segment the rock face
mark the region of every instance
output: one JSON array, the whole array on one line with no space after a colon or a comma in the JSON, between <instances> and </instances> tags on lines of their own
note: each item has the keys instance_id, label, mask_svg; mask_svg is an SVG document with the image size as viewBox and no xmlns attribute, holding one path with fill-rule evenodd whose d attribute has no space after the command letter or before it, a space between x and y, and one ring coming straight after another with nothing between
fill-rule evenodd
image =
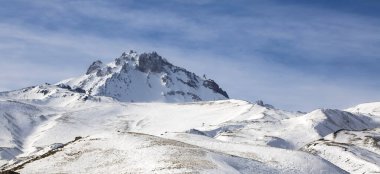
<instances>
[{"instance_id":1,"label":"rock face","mask_svg":"<svg viewBox=\"0 0 380 174\"><path fill-rule=\"evenodd\" d=\"M153 53L144 53L139 56L138 60L138 64L137 68L141 71L147 73L147 72L160 73L165 71L165 66L174 66L168 62L160 56L155 52L151 52Z\"/></svg>"},{"instance_id":2,"label":"rock face","mask_svg":"<svg viewBox=\"0 0 380 174\"><path fill-rule=\"evenodd\" d=\"M212 80L210 79L208 79L203 82L203 86L207 87L207 88L211 89L216 92L221 94L227 98L229 98L228 94L222 89L219 86L219 85Z\"/></svg>"},{"instance_id":3,"label":"rock face","mask_svg":"<svg viewBox=\"0 0 380 174\"><path fill-rule=\"evenodd\" d=\"M99 96L107 96L112 97L120 101L133 102L180 102L203 101L229 99L228 95L214 80L202 78L191 72L183 68L175 66L159 55L155 52L139 54L133 50L128 53L124 53L109 64L104 64L100 61L93 62L88 69L85 75L60 82L58 84L66 85L74 89L84 89L88 95Z\"/></svg>"},{"instance_id":4,"label":"rock face","mask_svg":"<svg viewBox=\"0 0 380 174\"><path fill-rule=\"evenodd\" d=\"M103 64L100 60L93 62L88 69L86 73L87 75L93 73L93 72L97 72L98 71L102 68Z\"/></svg>"}]
</instances>

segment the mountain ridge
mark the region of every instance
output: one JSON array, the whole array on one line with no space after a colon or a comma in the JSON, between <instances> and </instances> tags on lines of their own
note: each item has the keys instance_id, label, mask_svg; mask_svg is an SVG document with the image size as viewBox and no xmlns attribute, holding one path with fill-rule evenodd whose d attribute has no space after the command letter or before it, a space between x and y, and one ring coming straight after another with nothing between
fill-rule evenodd
<instances>
[{"instance_id":1,"label":"mountain ridge","mask_svg":"<svg viewBox=\"0 0 380 174\"><path fill-rule=\"evenodd\" d=\"M79 77L61 81L56 85L64 85L85 90L87 94L94 96L108 96L116 99L120 101L135 102L148 102L152 101L173 102L205 101L212 100L229 99L228 95L214 80L202 78L191 72L183 68L174 65L159 55L155 52L138 54L137 52L131 50L129 53L124 53L112 62L105 64L101 61L97 60L90 65L85 74Z\"/></svg>"}]
</instances>

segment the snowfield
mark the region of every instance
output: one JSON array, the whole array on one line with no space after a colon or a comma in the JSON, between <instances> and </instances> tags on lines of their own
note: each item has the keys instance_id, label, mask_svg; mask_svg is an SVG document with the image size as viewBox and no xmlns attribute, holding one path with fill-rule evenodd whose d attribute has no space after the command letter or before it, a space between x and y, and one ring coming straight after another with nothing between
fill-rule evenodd
<instances>
[{"instance_id":1,"label":"snowfield","mask_svg":"<svg viewBox=\"0 0 380 174\"><path fill-rule=\"evenodd\" d=\"M306 114L287 112L259 105L237 100L225 100L210 102L203 102L172 104L168 103L126 103L115 101L106 97L100 97L101 101L95 98L84 101L79 96L76 101L63 106L55 106L56 99L45 99L48 101L40 101L32 99L21 99L17 102L13 101L5 101L1 103L1 107L9 109L3 111L13 122L11 127L25 129L25 133L19 134L14 133L14 129L6 128L1 138L2 154L3 165L3 170L16 168L20 173L40 173L44 171L52 171L66 173L78 172L83 173L100 173L112 169L115 173L128 172L146 173L155 172L159 173L186 172L217 173L318 173L323 170L329 173L340 173L360 171L379 171L378 162L379 151L378 146L373 146L373 161L363 164L357 162L362 168L354 170L350 164L342 164L330 156L341 155L348 152L343 151L339 154L334 154L336 147L320 145L319 149L329 156L315 153L315 145L312 152L308 147L310 143L328 141L329 134L342 130L363 130L375 128L377 124L371 117L334 110L319 110ZM55 154L23 164L29 160L47 153L56 148L60 149ZM345 155L352 160L366 161L366 155L358 156ZM79 140L62 147L63 144L73 141L77 137L84 137ZM9 125L8 120L2 120L1 125ZM378 131L371 136L379 136ZM353 154L358 149L351 148ZM17 112L22 110L24 115ZM44 115L44 119L39 118Z\"/></svg>"},{"instance_id":2,"label":"snowfield","mask_svg":"<svg viewBox=\"0 0 380 174\"><path fill-rule=\"evenodd\" d=\"M262 102L252 103L239 100L227 99L219 87L213 86L209 88L207 80L194 75L184 75L184 70L172 65L155 54L148 61L139 58L136 52L130 52L117 59L113 63L106 65L100 62L95 62L84 76L62 81L54 85L46 84L13 91L0 93L0 171L12 170L21 173L293 173L380 173L380 103L368 103L344 110L320 109L307 113L283 111ZM173 83L166 85L161 79L166 75L171 77ZM131 79L132 83L127 80L129 85L123 87L124 79ZM171 90L180 91L174 95L167 95ZM194 87L191 80L200 82ZM214 101L198 101L202 100L225 99ZM162 65L157 68L157 58ZM132 91L126 95L123 90ZM148 77L150 86L146 86ZM123 68L129 71L122 72ZM155 66L148 63L154 62Z\"/></svg>"}]
</instances>

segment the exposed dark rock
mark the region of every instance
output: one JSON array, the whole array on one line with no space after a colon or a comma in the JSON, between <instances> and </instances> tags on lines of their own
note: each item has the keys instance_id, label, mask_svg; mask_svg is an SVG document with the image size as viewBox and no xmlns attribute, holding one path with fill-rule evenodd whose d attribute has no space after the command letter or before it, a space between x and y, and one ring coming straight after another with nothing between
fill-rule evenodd
<instances>
[{"instance_id":1,"label":"exposed dark rock","mask_svg":"<svg viewBox=\"0 0 380 174\"><path fill-rule=\"evenodd\" d=\"M61 145L56 148L52 149L45 153L41 155L36 156L32 158L22 162L22 163L16 165L12 168L9 170L3 172L13 172L8 174L19 174L16 172L13 171L15 171L23 168L26 164L42 159L53 155L59 151L61 151L64 147L77 141L83 138L79 136L78 136L73 140ZM3 174L1 171L0 174Z\"/></svg>"},{"instance_id":2,"label":"exposed dark rock","mask_svg":"<svg viewBox=\"0 0 380 174\"><path fill-rule=\"evenodd\" d=\"M21 174L19 173L14 171L8 170L6 171L1 171L0 174Z\"/></svg>"},{"instance_id":3,"label":"exposed dark rock","mask_svg":"<svg viewBox=\"0 0 380 174\"><path fill-rule=\"evenodd\" d=\"M128 63L127 63L123 64L123 65L119 74L117 75L120 75L122 73L128 73L129 67L128 68Z\"/></svg>"},{"instance_id":4,"label":"exposed dark rock","mask_svg":"<svg viewBox=\"0 0 380 174\"><path fill-rule=\"evenodd\" d=\"M82 100L85 101L86 101L90 98L88 96L84 96Z\"/></svg>"},{"instance_id":5,"label":"exposed dark rock","mask_svg":"<svg viewBox=\"0 0 380 174\"><path fill-rule=\"evenodd\" d=\"M222 89L218 86L218 84L213 81L214 80L208 79L203 82L203 86L207 87L207 88L211 89L216 93L218 93L222 95L227 98L229 98L228 94Z\"/></svg>"},{"instance_id":6,"label":"exposed dark rock","mask_svg":"<svg viewBox=\"0 0 380 174\"><path fill-rule=\"evenodd\" d=\"M174 70L173 68L173 71L174 73L181 72L185 73L188 78L193 81L198 82L199 82L196 75L195 74L190 72L185 69L177 67L176 66Z\"/></svg>"},{"instance_id":7,"label":"exposed dark rock","mask_svg":"<svg viewBox=\"0 0 380 174\"><path fill-rule=\"evenodd\" d=\"M36 87L37 86L32 86L22 89L22 92L26 92Z\"/></svg>"},{"instance_id":8,"label":"exposed dark rock","mask_svg":"<svg viewBox=\"0 0 380 174\"><path fill-rule=\"evenodd\" d=\"M193 101L201 101L202 99L198 96L192 93L188 92L187 91L187 95L193 96L192 97Z\"/></svg>"},{"instance_id":9,"label":"exposed dark rock","mask_svg":"<svg viewBox=\"0 0 380 174\"><path fill-rule=\"evenodd\" d=\"M70 91L80 93L85 93L87 92L83 89L78 87L78 88L73 89L68 85L62 84L58 84L57 87L58 87L69 90Z\"/></svg>"},{"instance_id":10,"label":"exposed dark rock","mask_svg":"<svg viewBox=\"0 0 380 174\"><path fill-rule=\"evenodd\" d=\"M120 58L116 58L115 61L116 66L117 65L121 65L122 61L122 59Z\"/></svg>"},{"instance_id":11,"label":"exposed dark rock","mask_svg":"<svg viewBox=\"0 0 380 174\"><path fill-rule=\"evenodd\" d=\"M191 130L187 130L186 133L194 134L199 135L206 136L208 135L203 132L196 129L189 129Z\"/></svg>"},{"instance_id":12,"label":"exposed dark rock","mask_svg":"<svg viewBox=\"0 0 380 174\"><path fill-rule=\"evenodd\" d=\"M193 101L201 101L202 99L198 96L195 94L188 92L186 93L182 91L170 91L165 94L170 95L180 95L185 96L183 95L188 95L192 97Z\"/></svg>"},{"instance_id":13,"label":"exposed dark rock","mask_svg":"<svg viewBox=\"0 0 380 174\"><path fill-rule=\"evenodd\" d=\"M185 95L186 94L182 91L170 91L166 93L169 95L173 95L177 94L181 95Z\"/></svg>"},{"instance_id":14,"label":"exposed dark rock","mask_svg":"<svg viewBox=\"0 0 380 174\"><path fill-rule=\"evenodd\" d=\"M47 95L49 92L49 90L43 89L41 90L39 90L38 93L44 93L42 94Z\"/></svg>"},{"instance_id":15,"label":"exposed dark rock","mask_svg":"<svg viewBox=\"0 0 380 174\"><path fill-rule=\"evenodd\" d=\"M73 91L80 93L86 93L86 91L84 89L80 88L75 88Z\"/></svg>"},{"instance_id":16,"label":"exposed dark rock","mask_svg":"<svg viewBox=\"0 0 380 174\"><path fill-rule=\"evenodd\" d=\"M112 68L111 67L107 67L106 73L107 75L112 73Z\"/></svg>"},{"instance_id":17,"label":"exposed dark rock","mask_svg":"<svg viewBox=\"0 0 380 174\"><path fill-rule=\"evenodd\" d=\"M193 88L198 88L198 86L196 82L192 80L190 80L186 81L186 82L179 78L177 78L177 80Z\"/></svg>"},{"instance_id":18,"label":"exposed dark rock","mask_svg":"<svg viewBox=\"0 0 380 174\"><path fill-rule=\"evenodd\" d=\"M168 83L172 83L172 79L166 74L165 75L161 77L162 82L167 86L170 84Z\"/></svg>"},{"instance_id":19,"label":"exposed dark rock","mask_svg":"<svg viewBox=\"0 0 380 174\"><path fill-rule=\"evenodd\" d=\"M256 100L256 104L260 106L262 106L268 108L274 109L274 106L267 104L265 104L262 100L258 100L257 102Z\"/></svg>"},{"instance_id":20,"label":"exposed dark rock","mask_svg":"<svg viewBox=\"0 0 380 174\"><path fill-rule=\"evenodd\" d=\"M63 84L59 84L56 86L64 89L67 89L71 91L73 89L68 85Z\"/></svg>"},{"instance_id":21,"label":"exposed dark rock","mask_svg":"<svg viewBox=\"0 0 380 174\"><path fill-rule=\"evenodd\" d=\"M165 71L165 65L173 66L168 61L164 59L159 55L155 52L151 52L153 53L144 53L139 56L137 69L143 72L147 72L160 73Z\"/></svg>"},{"instance_id":22,"label":"exposed dark rock","mask_svg":"<svg viewBox=\"0 0 380 174\"><path fill-rule=\"evenodd\" d=\"M93 62L88 69L86 73L86 75L96 72L102 68L103 63L99 60L98 60L94 62Z\"/></svg>"},{"instance_id":23,"label":"exposed dark rock","mask_svg":"<svg viewBox=\"0 0 380 174\"><path fill-rule=\"evenodd\" d=\"M105 74L101 69L97 70L96 75L96 76L100 77L105 75Z\"/></svg>"}]
</instances>

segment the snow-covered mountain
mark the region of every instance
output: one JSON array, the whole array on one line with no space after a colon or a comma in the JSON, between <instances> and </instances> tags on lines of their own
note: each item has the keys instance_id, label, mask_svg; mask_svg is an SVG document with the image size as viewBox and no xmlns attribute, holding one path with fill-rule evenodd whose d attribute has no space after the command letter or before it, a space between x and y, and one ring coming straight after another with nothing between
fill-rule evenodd
<instances>
[{"instance_id":1,"label":"snow-covered mountain","mask_svg":"<svg viewBox=\"0 0 380 174\"><path fill-rule=\"evenodd\" d=\"M98 61L92 64L85 75L62 81L53 85L46 84L0 93L0 171L15 171L21 173L293 173L380 173L380 103L366 103L345 110L329 109L318 109L308 113L283 111L261 101L254 103L239 100L229 99L227 94L214 81L200 77L184 69L171 64L156 53L144 53L139 55L132 51L106 65Z\"/></svg>"},{"instance_id":2,"label":"snow-covered mountain","mask_svg":"<svg viewBox=\"0 0 380 174\"><path fill-rule=\"evenodd\" d=\"M73 88L79 88L85 90L89 95L96 96L108 96L124 102L177 102L200 101L208 101L213 100L228 99L228 95L225 91L221 89L217 83L210 79L202 78L193 73L172 64L155 52L139 54L133 50L128 53L123 53L121 57L117 58L111 63L105 64L100 61L95 61L88 69L85 75L79 77L66 80L58 83Z\"/></svg>"}]
</instances>

